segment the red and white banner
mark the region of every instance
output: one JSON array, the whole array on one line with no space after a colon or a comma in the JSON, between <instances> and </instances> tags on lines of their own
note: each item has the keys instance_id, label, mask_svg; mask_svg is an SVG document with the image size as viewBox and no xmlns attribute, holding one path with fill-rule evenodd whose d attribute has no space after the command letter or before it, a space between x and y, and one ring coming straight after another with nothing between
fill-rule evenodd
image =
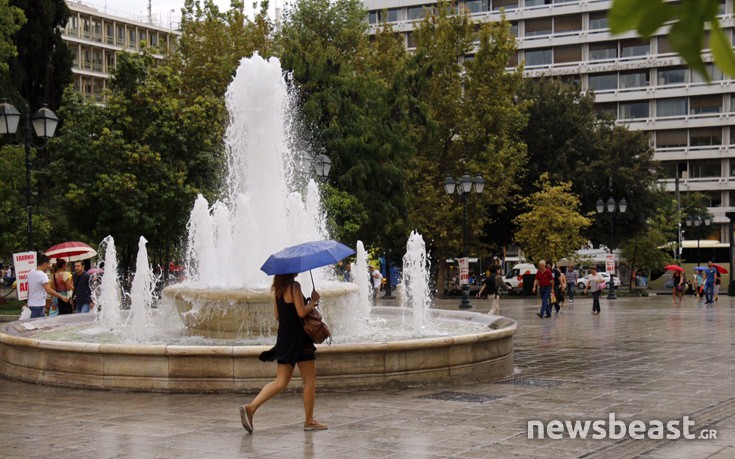
<instances>
[{"instance_id":1,"label":"red and white banner","mask_svg":"<svg viewBox=\"0 0 735 459\"><path fill-rule=\"evenodd\" d=\"M606 272L609 274L613 275L615 272L615 268L616 266L614 256L613 254L607 254L606 257Z\"/></svg>"},{"instance_id":2,"label":"red and white banner","mask_svg":"<svg viewBox=\"0 0 735 459\"><path fill-rule=\"evenodd\" d=\"M469 285L469 258L460 258L458 259L460 271L460 285Z\"/></svg>"},{"instance_id":3,"label":"red and white banner","mask_svg":"<svg viewBox=\"0 0 735 459\"><path fill-rule=\"evenodd\" d=\"M28 294L28 283L27 278L29 273L37 267L36 252L25 252L13 254L14 266L16 277L16 286L17 296L19 300L27 300Z\"/></svg>"}]
</instances>

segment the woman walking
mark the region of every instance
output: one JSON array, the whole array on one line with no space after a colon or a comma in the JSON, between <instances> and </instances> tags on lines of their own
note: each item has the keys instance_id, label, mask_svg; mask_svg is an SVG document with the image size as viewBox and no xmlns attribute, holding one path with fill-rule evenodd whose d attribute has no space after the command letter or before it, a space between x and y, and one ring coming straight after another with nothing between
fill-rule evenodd
<instances>
[{"instance_id":1,"label":"woman walking","mask_svg":"<svg viewBox=\"0 0 735 459\"><path fill-rule=\"evenodd\" d=\"M683 297L683 290L684 278L683 273L675 270L672 276L673 285L672 290L673 304L676 305L677 303L681 304Z\"/></svg>"},{"instance_id":2,"label":"woman walking","mask_svg":"<svg viewBox=\"0 0 735 459\"><path fill-rule=\"evenodd\" d=\"M604 281L602 277L603 276L599 276L595 267L593 267L589 276L589 281L584 291L585 295L588 289L592 292L593 298L593 303L592 314L597 316L600 312L600 303L599 299L602 291Z\"/></svg>"},{"instance_id":3,"label":"woman walking","mask_svg":"<svg viewBox=\"0 0 735 459\"><path fill-rule=\"evenodd\" d=\"M262 353L259 358L263 361L277 361L277 374L275 380L265 385L251 403L240 407L241 424L249 433L253 433L253 416L259 407L286 388L293 374L295 365L298 365L303 381L303 398L305 413L304 431L325 430L328 426L315 420L313 416L316 377L315 356L316 349L311 339L303 329L302 320L311 310L318 306L320 295L314 290L308 300L303 296L300 284L294 280L297 274L276 274L271 289L274 293L274 311L278 326L277 340L274 347Z\"/></svg>"},{"instance_id":4,"label":"woman walking","mask_svg":"<svg viewBox=\"0 0 735 459\"><path fill-rule=\"evenodd\" d=\"M72 275L66 269L67 262L63 259L58 259L55 264L55 268L52 279L53 281L53 288L61 295L69 299L73 289ZM72 314L72 306L70 302L66 301L60 301L55 298L52 301L51 311L56 311L59 315ZM56 315L49 313L49 316Z\"/></svg>"}]
</instances>

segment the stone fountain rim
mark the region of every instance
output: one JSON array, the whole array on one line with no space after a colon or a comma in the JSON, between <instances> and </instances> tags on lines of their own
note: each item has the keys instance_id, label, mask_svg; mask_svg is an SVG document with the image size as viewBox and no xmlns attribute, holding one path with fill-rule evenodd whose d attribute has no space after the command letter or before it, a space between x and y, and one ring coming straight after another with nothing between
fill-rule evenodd
<instances>
[{"instance_id":1,"label":"stone fountain rim","mask_svg":"<svg viewBox=\"0 0 735 459\"><path fill-rule=\"evenodd\" d=\"M258 356L262 351L269 349L270 345L241 345L237 346L187 345L160 344L156 345L112 344L46 340L21 336L15 328L16 334L9 331L20 324L21 320L0 325L0 343L17 346L50 350L93 354L178 355L203 356L228 355L240 357ZM317 345L319 354L362 353L370 353L378 351L394 351L446 347L477 342L495 340L514 335L518 329L517 321L501 316L495 316L475 312L440 310L429 310L434 317L444 317L455 320L460 319L477 324L483 324L491 327L500 324L500 328L478 333L451 336L401 340L386 342L360 342L329 345L325 344ZM57 322L73 324L84 324L93 320L94 314L75 315L69 316L58 316L52 319ZM400 308L375 306L373 310L381 314L396 315L402 312Z\"/></svg>"}]
</instances>

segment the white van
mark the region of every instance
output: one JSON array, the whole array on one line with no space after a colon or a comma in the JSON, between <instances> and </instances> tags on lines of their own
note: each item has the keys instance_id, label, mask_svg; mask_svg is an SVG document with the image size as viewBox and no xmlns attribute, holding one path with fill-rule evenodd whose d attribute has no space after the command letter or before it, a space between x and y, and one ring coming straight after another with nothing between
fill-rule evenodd
<instances>
[{"instance_id":1,"label":"white van","mask_svg":"<svg viewBox=\"0 0 735 459\"><path fill-rule=\"evenodd\" d=\"M535 275L537 273L537 269L535 265L530 263L520 263L513 266L509 272L505 275L504 280L505 284L509 287L511 293L521 293L523 289L523 274L531 274Z\"/></svg>"}]
</instances>

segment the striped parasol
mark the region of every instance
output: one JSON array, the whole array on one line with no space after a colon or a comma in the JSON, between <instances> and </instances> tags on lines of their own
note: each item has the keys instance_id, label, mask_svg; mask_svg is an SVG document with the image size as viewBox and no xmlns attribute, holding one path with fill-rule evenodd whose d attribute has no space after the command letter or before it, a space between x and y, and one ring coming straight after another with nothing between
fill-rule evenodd
<instances>
[{"instance_id":1,"label":"striped parasol","mask_svg":"<svg viewBox=\"0 0 735 459\"><path fill-rule=\"evenodd\" d=\"M61 258L67 261L75 261L84 260L96 256L97 252L87 244L75 241L70 241L55 245L47 249L43 254L47 255L54 263L57 258Z\"/></svg>"}]
</instances>

